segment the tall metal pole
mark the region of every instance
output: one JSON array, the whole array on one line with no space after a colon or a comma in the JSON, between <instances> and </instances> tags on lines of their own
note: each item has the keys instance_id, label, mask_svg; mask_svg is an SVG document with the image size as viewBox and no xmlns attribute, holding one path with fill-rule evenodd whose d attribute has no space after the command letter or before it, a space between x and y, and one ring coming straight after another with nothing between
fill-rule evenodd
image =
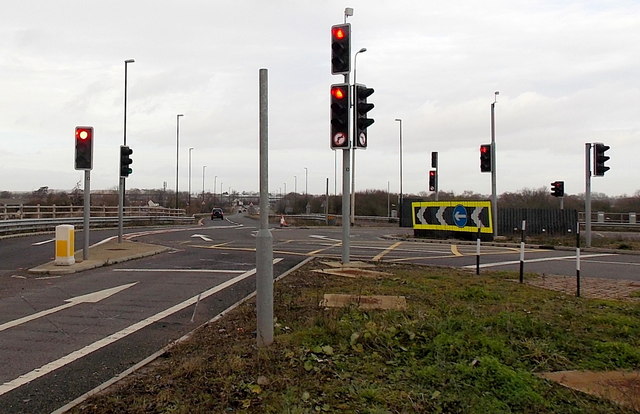
<instances>
[{"instance_id":1,"label":"tall metal pole","mask_svg":"<svg viewBox=\"0 0 640 414\"><path fill-rule=\"evenodd\" d=\"M497 218L497 201L496 178L496 156L495 133L495 105L497 101L497 97L500 91L496 91L494 94L494 101L491 105L491 172L492 192L491 199L492 209L493 237L497 236L498 221Z\"/></svg>"},{"instance_id":2,"label":"tall metal pole","mask_svg":"<svg viewBox=\"0 0 640 414\"><path fill-rule=\"evenodd\" d=\"M189 177L188 188L188 204L187 204L190 208L191 194L192 193L191 186L192 166L192 153L193 147L189 147L189 164L188 166L189 170L188 179Z\"/></svg>"},{"instance_id":3,"label":"tall metal pole","mask_svg":"<svg viewBox=\"0 0 640 414\"><path fill-rule=\"evenodd\" d=\"M213 196L213 203L215 207L216 200L217 182L217 176L214 176Z\"/></svg>"},{"instance_id":4,"label":"tall metal pole","mask_svg":"<svg viewBox=\"0 0 640 414\"><path fill-rule=\"evenodd\" d=\"M305 171L305 195L308 195L308 168L306 167L304 167Z\"/></svg>"},{"instance_id":5,"label":"tall metal pole","mask_svg":"<svg viewBox=\"0 0 640 414\"><path fill-rule=\"evenodd\" d=\"M123 237L123 221L126 184L125 177L120 176L119 181L118 226L118 243L122 243ZM135 62L134 59L129 59L124 61L125 65L124 90L124 114L123 137L123 145L127 146L127 94L128 72L128 64Z\"/></svg>"},{"instance_id":6,"label":"tall metal pole","mask_svg":"<svg viewBox=\"0 0 640 414\"><path fill-rule=\"evenodd\" d=\"M591 153L592 143L585 143L585 247L591 247Z\"/></svg>"},{"instance_id":7,"label":"tall metal pole","mask_svg":"<svg viewBox=\"0 0 640 414\"><path fill-rule=\"evenodd\" d=\"M180 117L185 116L182 114L177 114L176 131L176 193L175 205L176 211L179 207L179 152L179 123Z\"/></svg>"},{"instance_id":8,"label":"tall metal pole","mask_svg":"<svg viewBox=\"0 0 640 414\"><path fill-rule=\"evenodd\" d=\"M204 205L205 199L205 172L207 165L203 166L203 171L202 186L202 202Z\"/></svg>"},{"instance_id":9,"label":"tall metal pole","mask_svg":"<svg viewBox=\"0 0 640 414\"><path fill-rule=\"evenodd\" d=\"M257 326L257 346L269 346L273 341L274 330L273 323L273 247L272 236L268 227L269 205L268 182L268 69L259 69L259 98L260 102L259 117L260 149L260 223L259 230L256 236L256 304Z\"/></svg>"},{"instance_id":10,"label":"tall metal pole","mask_svg":"<svg viewBox=\"0 0 640 414\"><path fill-rule=\"evenodd\" d=\"M90 216L90 170L85 170L84 179L84 200L83 223L83 260L89 260L89 238Z\"/></svg>"},{"instance_id":11,"label":"tall metal pole","mask_svg":"<svg viewBox=\"0 0 640 414\"><path fill-rule=\"evenodd\" d=\"M402 119L397 118L394 120L399 122L399 152L400 174L400 184L399 182L400 189L398 207L399 226L402 227L403 225L402 215L403 197L403 160L402 137Z\"/></svg>"},{"instance_id":12,"label":"tall metal pole","mask_svg":"<svg viewBox=\"0 0 640 414\"><path fill-rule=\"evenodd\" d=\"M345 265L350 262L350 187L350 147L342 150L343 154L342 167L343 167L342 210L342 264ZM349 81L349 75L348 73L344 75L344 81L347 85L347 88L350 88Z\"/></svg>"}]
</instances>

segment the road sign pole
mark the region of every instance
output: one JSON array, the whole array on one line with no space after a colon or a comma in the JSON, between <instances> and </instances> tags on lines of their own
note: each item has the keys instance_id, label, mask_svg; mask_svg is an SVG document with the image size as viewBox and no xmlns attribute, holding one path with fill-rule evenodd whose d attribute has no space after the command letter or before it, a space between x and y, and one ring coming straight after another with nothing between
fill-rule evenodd
<instances>
[{"instance_id":1,"label":"road sign pole","mask_svg":"<svg viewBox=\"0 0 640 414\"><path fill-rule=\"evenodd\" d=\"M492 193L491 197L492 207L492 214L494 223L498 224L497 215L497 201L496 178L496 157L495 134L495 100L491 105L491 171ZM493 230L493 236L496 237L498 233L497 232L497 225L494 225Z\"/></svg>"},{"instance_id":2,"label":"road sign pole","mask_svg":"<svg viewBox=\"0 0 640 414\"><path fill-rule=\"evenodd\" d=\"M84 191L83 226L83 260L89 260L89 237L90 215L90 170L85 170L84 179Z\"/></svg>"},{"instance_id":3,"label":"road sign pole","mask_svg":"<svg viewBox=\"0 0 640 414\"><path fill-rule=\"evenodd\" d=\"M519 275L519 282L522 283L524 282L524 272L523 274L524 267L524 263L525 241L525 234L526 220L522 221L521 235L520 252Z\"/></svg>"},{"instance_id":4,"label":"road sign pole","mask_svg":"<svg viewBox=\"0 0 640 414\"><path fill-rule=\"evenodd\" d=\"M274 332L273 321L273 245L272 236L268 226L269 206L268 182L268 69L259 69L260 107L259 111L260 157L259 161L260 173L260 224L256 239L256 301L257 323L257 345L261 347L271 345L273 341Z\"/></svg>"},{"instance_id":5,"label":"road sign pole","mask_svg":"<svg viewBox=\"0 0 640 414\"><path fill-rule=\"evenodd\" d=\"M591 247L591 164L591 143L585 143L585 237L586 241L585 243L586 247Z\"/></svg>"},{"instance_id":6,"label":"road sign pole","mask_svg":"<svg viewBox=\"0 0 640 414\"><path fill-rule=\"evenodd\" d=\"M123 239L123 226L124 194L125 178L120 176L119 181L119 192L118 215L118 243L122 243Z\"/></svg>"}]
</instances>

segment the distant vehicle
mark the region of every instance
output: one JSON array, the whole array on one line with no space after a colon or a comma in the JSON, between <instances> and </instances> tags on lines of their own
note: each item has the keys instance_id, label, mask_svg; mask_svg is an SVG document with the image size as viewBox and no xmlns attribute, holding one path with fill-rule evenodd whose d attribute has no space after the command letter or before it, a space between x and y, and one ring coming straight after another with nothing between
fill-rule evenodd
<instances>
[{"instance_id":1,"label":"distant vehicle","mask_svg":"<svg viewBox=\"0 0 640 414\"><path fill-rule=\"evenodd\" d=\"M224 216L223 211L221 208L213 208L211 215L211 219L214 220L215 218L219 218L222 220L224 220Z\"/></svg>"}]
</instances>

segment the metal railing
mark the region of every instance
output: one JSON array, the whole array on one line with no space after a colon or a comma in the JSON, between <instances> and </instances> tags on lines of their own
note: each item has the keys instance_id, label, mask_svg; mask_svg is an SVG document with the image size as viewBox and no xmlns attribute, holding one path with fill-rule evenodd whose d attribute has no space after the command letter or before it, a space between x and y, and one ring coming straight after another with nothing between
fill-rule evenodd
<instances>
[{"instance_id":1,"label":"metal railing","mask_svg":"<svg viewBox=\"0 0 640 414\"><path fill-rule=\"evenodd\" d=\"M640 225L637 221L637 216L635 212L623 213L608 213L600 211L600 212L591 212L591 221L592 225L617 227L620 226L625 226L634 227ZM585 212L578 212L578 220L581 224L586 222Z\"/></svg>"},{"instance_id":2,"label":"metal railing","mask_svg":"<svg viewBox=\"0 0 640 414\"><path fill-rule=\"evenodd\" d=\"M61 218L64 217L83 217L84 207L68 205L61 206L51 205L26 205L20 204L10 205L0 205L0 220L21 219ZM139 206L133 206L129 207L124 207L124 216L184 216L186 210L161 207ZM118 217L118 206L91 206L90 217Z\"/></svg>"}]
</instances>

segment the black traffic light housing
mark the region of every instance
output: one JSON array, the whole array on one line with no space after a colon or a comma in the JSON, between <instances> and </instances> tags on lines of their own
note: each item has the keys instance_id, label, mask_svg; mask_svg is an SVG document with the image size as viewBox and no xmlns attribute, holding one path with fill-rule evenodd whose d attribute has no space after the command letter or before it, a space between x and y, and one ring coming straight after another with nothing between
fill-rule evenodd
<instances>
[{"instance_id":1,"label":"black traffic light housing","mask_svg":"<svg viewBox=\"0 0 640 414\"><path fill-rule=\"evenodd\" d=\"M330 145L332 149L345 149L350 148L349 119L350 109L349 111L350 100L349 83L331 84L331 103L330 107L331 127Z\"/></svg>"},{"instance_id":2,"label":"black traffic light housing","mask_svg":"<svg viewBox=\"0 0 640 414\"><path fill-rule=\"evenodd\" d=\"M120 177L128 177L132 172L130 166L133 162L130 156L134 151L127 146L120 146Z\"/></svg>"},{"instance_id":3,"label":"black traffic light housing","mask_svg":"<svg viewBox=\"0 0 640 414\"><path fill-rule=\"evenodd\" d=\"M367 85L357 84L355 86L355 103L354 107L355 119L355 140L354 145L358 148L367 148L367 128L375 122L374 119L368 118L367 113L374 108L374 104L366 102L369 96L374 93L374 89L365 87Z\"/></svg>"},{"instance_id":4,"label":"black traffic light housing","mask_svg":"<svg viewBox=\"0 0 640 414\"><path fill-rule=\"evenodd\" d=\"M332 26L331 31L331 74L346 74L350 72L350 45L351 41L350 30L350 24L341 24Z\"/></svg>"},{"instance_id":5,"label":"black traffic light housing","mask_svg":"<svg viewBox=\"0 0 640 414\"><path fill-rule=\"evenodd\" d=\"M594 143L594 176L604 176L605 172L611 168L607 166L606 167L605 162L611 158L607 156L606 157L605 152L611 148L603 143Z\"/></svg>"},{"instance_id":6,"label":"black traffic light housing","mask_svg":"<svg viewBox=\"0 0 640 414\"><path fill-rule=\"evenodd\" d=\"M429 173L429 191L437 191L437 171L435 170L430 170Z\"/></svg>"},{"instance_id":7,"label":"black traffic light housing","mask_svg":"<svg viewBox=\"0 0 640 414\"><path fill-rule=\"evenodd\" d=\"M563 197L564 195L564 181L556 181L551 183L551 195L555 197Z\"/></svg>"},{"instance_id":8,"label":"black traffic light housing","mask_svg":"<svg viewBox=\"0 0 640 414\"><path fill-rule=\"evenodd\" d=\"M93 127L80 126L75 128L75 170L91 170L93 157L92 158L93 146Z\"/></svg>"},{"instance_id":9,"label":"black traffic light housing","mask_svg":"<svg viewBox=\"0 0 640 414\"><path fill-rule=\"evenodd\" d=\"M480 147L480 168L481 172L492 172L492 151L491 144L482 144Z\"/></svg>"}]
</instances>

